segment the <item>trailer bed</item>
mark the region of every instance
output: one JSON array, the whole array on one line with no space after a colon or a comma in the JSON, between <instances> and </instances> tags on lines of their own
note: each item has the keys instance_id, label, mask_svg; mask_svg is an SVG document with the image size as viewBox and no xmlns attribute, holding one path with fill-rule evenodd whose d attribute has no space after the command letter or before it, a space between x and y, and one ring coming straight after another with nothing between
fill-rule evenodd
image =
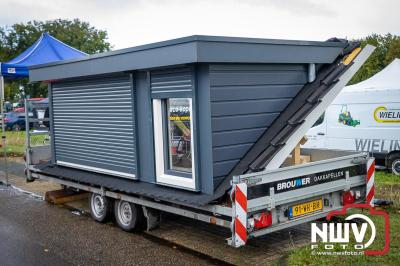
<instances>
[{"instance_id":1,"label":"trailer bed","mask_svg":"<svg viewBox=\"0 0 400 266\"><path fill-rule=\"evenodd\" d=\"M171 202L196 206L203 206L216 199L214 195L210 195L198 192L194 192L170 187L162 186L155 184L131 180L94 172L87 171L53 164L47 162L36 165L32 170L35 172L45 175L54 176L66 180L94 186L99 188L104 187L111 190L132 194L135 194L151 198L154 198Z\"/></svg>"}]
</instances>

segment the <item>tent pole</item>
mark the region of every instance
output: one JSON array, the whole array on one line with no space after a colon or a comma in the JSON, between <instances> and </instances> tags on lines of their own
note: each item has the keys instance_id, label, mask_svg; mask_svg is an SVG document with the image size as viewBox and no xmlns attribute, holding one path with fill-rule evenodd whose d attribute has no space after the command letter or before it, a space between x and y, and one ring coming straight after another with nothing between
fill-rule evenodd
<instances>
[{"instance_id":1,"label":"tent pole","mask_svg":"<svg viewBox=\"0 0 400 266\"><path fill-rule=\"evenodd\" d=\"M4 90L5 92L4 83L4 77L3 77L0 72L0 103L1 119L2 137L1 135L3 150L4 152L3 157L4 155L5 177L5 183L7 187L8 185L8 167L7 154L6 141L4 112L4 107L5 95Z\"/></svg>"}]
</instances>

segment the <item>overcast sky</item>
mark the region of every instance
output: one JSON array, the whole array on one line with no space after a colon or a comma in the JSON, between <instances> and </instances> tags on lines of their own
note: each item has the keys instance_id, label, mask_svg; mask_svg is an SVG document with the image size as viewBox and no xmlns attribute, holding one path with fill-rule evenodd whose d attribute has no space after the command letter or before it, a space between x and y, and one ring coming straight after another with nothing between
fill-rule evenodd
<instances>
[{"instance_id":1,"label":"overcast sky","mask_svg":"<svg viewBox=\"0 0 400 266\"><path fill-rule=\"evenodd\" d=\"M201 1L183 0L82 0L0 0L0 25L11 25L18 22L26 22L30 20L46 20L60 18L70 19L77 18L88 22L97 28L106 30L109 34L109 40L115 49L122 48L196 34L288 39L313 40L325 40L331 37L354 38L362 37L372 33L391 33L400 35L400 0L260 0L205 0Z\"/></svg>"}]
</instances>

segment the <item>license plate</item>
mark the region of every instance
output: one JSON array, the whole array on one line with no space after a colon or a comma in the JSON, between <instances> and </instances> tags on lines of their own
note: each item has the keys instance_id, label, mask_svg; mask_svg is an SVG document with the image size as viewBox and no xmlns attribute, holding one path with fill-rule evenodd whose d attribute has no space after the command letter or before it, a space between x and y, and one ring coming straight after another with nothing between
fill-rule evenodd
<instances>
[{"instance_id":1,"label":"license plate","mask_svg":"<svg viewBox=\"0 0 400 266\"><path fill-rule=\"evenodd\" d=\"M291 217L295 217L307 214L318 211L322 210L322 199L317 199L319 200L316 200L300 204L296 205L293 206L289 208L289 216Z\"/></svg>"}]
</instances>

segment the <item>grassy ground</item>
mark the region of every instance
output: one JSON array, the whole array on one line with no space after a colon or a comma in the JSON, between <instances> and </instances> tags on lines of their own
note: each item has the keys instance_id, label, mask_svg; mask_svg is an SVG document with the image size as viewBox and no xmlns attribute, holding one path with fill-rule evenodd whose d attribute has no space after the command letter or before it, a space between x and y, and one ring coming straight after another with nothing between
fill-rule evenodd
<instances>
[{"instance_id":1,"label":"grassy ground","mask_svg":"<svg viewBox=\"0 0 400 266\"><path fill-rule=\"evenodd\" d=\"M400 177L382 170L383 171L377 171L375 175L375 183L381 185L385 185L400 184Z\"/></svg>"},{"instance_id":2,"label":"grassy ground","mask_svg":"<svg viewBox=\"0 0 400 266\"><path fill-rule=\"evenodd\" d=\"M6 142L7 152L8 156L13 157L19 157L24 155L25 149L25 139L26 135L25 131L21 131L17 132L13 131L6 131ZM45 135L36 135L31 137L31 145L34 146L43 144L43 143L45 139ZM3 154L3 148L1 148L0 158Z\"/></svg>"},{"instance_id":3,"label":"grassy ground","mask_svg":"<svg viewBox=\"0 0 400 266\"><path fill-rule=\"evenodd\" d=\"M339 265L343 266L350 265L400 265L400 233L398 229L400 228L400 217L399 210L395 208L386 209L390 217L390 250L388 254L381 256L368 256L360 255L356 256L346 255L322 255L317 252L326 251L321 248L316 249L316 253L312 253L310 246L306 246L292 251L289 256L287 262L288 265L316 265L320 266L327 265ZM375 216L369 216L373 221L376 227L377 235L375 240L371 247L372 248L377 250L383 248L384 244L384 237L383 233L385 223L383 218ZM340 251L342 250L338 245L333 251ZM356 211L352 211L352 213L358 213L362 211L358 210ZM364 210L364 214L368 214Z\"/></svg>"}]
</instances>

